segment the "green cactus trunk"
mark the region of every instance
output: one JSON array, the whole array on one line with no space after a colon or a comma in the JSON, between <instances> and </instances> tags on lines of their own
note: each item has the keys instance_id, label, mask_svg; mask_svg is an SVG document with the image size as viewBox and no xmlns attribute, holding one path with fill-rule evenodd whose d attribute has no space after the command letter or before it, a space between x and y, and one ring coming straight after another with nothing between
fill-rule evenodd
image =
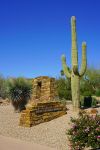
<instances>
[{"instance_id":1,"label":"green cactus trunk","mask_svg":"<svg viewBox=\"0 0 100 150\"><path fill-rule=\"evenodd\" d=\"M80 106L80 76L81 78L84 74L86 70L87 63L86 56L86 44L84 41L82 44L82 62L80 71L78 71L78 55L77 44L76 29L76 19L73 15L71 19L71 23L72 39L72 51L71 55L72 59L72 70L69 70L68 66L66 64L66 58L63 54L62 57L62 61L63 71L65 75L67 78L71 78L71 85L72 97L73 107L75 110L79 108Z\"/></svg>"},{"instance_id":2,"label":"green cactus trunk","mask_svg":"<svg viewBox=\"0 0 100 150\"><path fill-rule=\"evenodd\" d=\"M80 80L79 76L75 75L73 74L75 73L72 73L71 78L71 83L72 97L72 101L74 110L75 110L80 107L80 101L79 103L80 97Z\"/></svg>"}]
</instances>

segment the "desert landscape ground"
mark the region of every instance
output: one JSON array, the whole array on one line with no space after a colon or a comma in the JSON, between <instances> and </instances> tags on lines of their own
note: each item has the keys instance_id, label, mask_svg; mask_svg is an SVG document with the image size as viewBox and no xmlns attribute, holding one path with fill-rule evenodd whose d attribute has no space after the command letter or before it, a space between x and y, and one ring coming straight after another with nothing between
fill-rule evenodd
<instances>
[{"instance_id":1,"label":"desert landscape ground","mask_svg":"<svg viewBox=\"0 0 100 150\"><path fill-rule=\"evenodd\" d=\"M19 123L20 113L15 113L13 108L11 104L5 105L0 106L0 134L1 138L3 136L21 140L19 143L23 142L22 146L25 146L24 144L26 143L26 147L29 145L30 142L31 146L30 144L30 150L32 145L42 150L42 148L45 149L49 149L49 148L57 150L70 150L70 144L69 142L66 133L68 131L66 130L70 128L70 117L78 117L77 112L73 112L72 106L73 105L69 103L70 104L67 104L68 111L67 109L67 114L63 116L48 122L37 125L30 128L24 127L19 126ZM99 115L100 113L100 107L97 108ZM86 110L89 112L90 112L91 108L90 108ZM17 142L19 141L13 142L13 140L12 139L12 144ZM6 140L4 139L3 139L4 142ZM28 145L27 142L28 142L29 142ZM21 146L18 147L21 148ZM37 144L39 145L34 145ZM2 140L2 138L0 139ZM46 146L48 147L45 147Z\"/></svg>"}]
</instances>

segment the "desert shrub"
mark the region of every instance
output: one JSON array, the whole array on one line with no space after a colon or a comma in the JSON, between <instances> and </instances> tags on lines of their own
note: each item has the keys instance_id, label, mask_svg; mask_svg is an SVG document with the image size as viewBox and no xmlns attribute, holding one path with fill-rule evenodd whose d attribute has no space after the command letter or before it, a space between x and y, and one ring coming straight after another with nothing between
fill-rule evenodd
<instances>
[{"instance_id":1,"label":"desert shrub","mask_svg":"<svg viewBox=\"0 0 100 150\"><path fill-rule=\"evenodd\" d=\"M30 98L32 91L32 83L24 78L20 78L12 79L12 78L8 80L8 93L10 97L13 107L14 105L15 110L21 111L21 110L25 109L25 106Z\"/></svg>"},{"instance_id":2,"label":"desert shrub","mask_svg":"<svg viewBox=\"0 0 100 150\"><path fill-rule=\"evenodd\" d=\"M96 96L99 97L100 97L100 89L97 89L95 93Z\"/></svg>"},{"instance_id":3,"label":"desert shrub","mask_svg":"<svg viewBox=\"0 0 100 150\"><path fill-rule=\"evenodd\" d=\"M84 76L81 81L80 88L81 95L86 96L92 95L90 96L95 95L97 95L95 94L100 95L100 91L99 93L100 89L99 91L100 87L100 70L97 70L93 68L88 68Z\"/></svg>"},{"instance_id":4,"label":"desert shrub","mask_svg":"<svg viewBox=\"0 0 100 150\"><path fill-rule=\"evenodd\" d=\"M8 94L7 96L7 89L6 80L1 74L0 77L0 97L4 99L7 98Z\"/></svg>"},{"instance_id":5,"label":"desert shrub","mask_svg":"<svg viewBox=\"0 0 100 150\"><path fill-rule=\"evenodd\" d=\"M100 115L90 116L85 113L86 112L80 112L79 116L76 120L76 118L71 118L72 127L67 131L68 137L70 141L71 144L70 145L72 149L73 150L82 150L86 147L90 147L94 149L99 149L100 147Z\"/></svg>"},{"instance_id":6,"label":"desert shrub","mask_svg":"<svg viewBox=\"0 0 100 150\"><path fill-rule=\"evenodd\" d=\"M92 98L92 107L96 107L97 105L97 101L93 96Z\"/></svg>"},{"instance_id":7,"label":"desert shrub","mask_svg":"<svg viewBox=\"0 0 100 150\"><path fill-rule=\"evenodd\" d=\"M82 79L80 83L80 94L84 96L90 96L94 95L95 91L93 89L91 85L87 80L83 79Z\"/></svg>"},{"instance_id":8,"label":"desert shrub","mask_svg":"<svg viewBox=\"0 0 100 150\"><path fill-rule=\"evenodd\" d=\"M70 81L71 80L67 79L61 77L57 79L56 82L56 88L59 98L59 99L64 100L71 100L72 99L71 96L71 88Z\"/></svg>"},{"instance_id":9,"label":"desert shrub","mask_svg":"<svg viewBox=\"0 0 100 150\"><path fill-rule=\"evenodd\" d=\"M100 70L99 70L92 68L88 68L84 76L81 78L80 83L80 95L85 96L91 96L95 95L99 96L100 94ZM59 97L62 99L62 98L67 99L71 99L71 94L70 79L67 79L63 78L64 74L63 70L61 70L60 73L62 77L61 76L58 80L57 78L57 89Z\"/></svg>"},{"instance_id":10,"label":"desert shrub","mask_svg":"<svg viewBox=\"0 0 100 150\"><path fill-rule=\"evenodd\" d=\"M92 87L95 92L99 87L100 89L100 70L98 70L94 68L90 68L88 69L87 70L85 75L85 79L89 82L89 85L90 83Z\"/></svg>"}]
</instances>

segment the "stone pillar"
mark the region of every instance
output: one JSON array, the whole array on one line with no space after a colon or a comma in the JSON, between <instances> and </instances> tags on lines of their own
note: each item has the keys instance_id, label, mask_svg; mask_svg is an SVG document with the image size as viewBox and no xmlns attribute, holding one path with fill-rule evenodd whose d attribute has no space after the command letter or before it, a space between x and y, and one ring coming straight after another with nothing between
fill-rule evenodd
<instances>
[{"instance_id":1,"label":"stone pillar","mask_svg":"<svg viewBox=\"0 0 100 150\"><path fill-rule=\"evenodd\" d=\"M33 80L33 90L32 101L36 103L43 101L49 101L54 100L55 96L56 96L55 83L55 78L51 78L47 76L42 76L38 77L34 79Z\"/></svg>"}]
</instances>

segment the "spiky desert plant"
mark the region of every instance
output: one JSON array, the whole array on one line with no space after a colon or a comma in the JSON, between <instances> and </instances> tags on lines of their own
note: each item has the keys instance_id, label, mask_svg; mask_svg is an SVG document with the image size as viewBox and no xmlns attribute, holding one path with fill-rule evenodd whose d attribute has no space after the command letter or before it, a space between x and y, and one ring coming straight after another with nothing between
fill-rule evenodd
<instances>
[{"instance_id":1,"label":"spiky desert plant","mask_svg":"<svg viewBox=\"0 0 100 150\"><path fill-rule=\"evenodd\" d=\"M64 74L67 78L71 78L71 83L72 99L74 109L76 109L80 107L80 79L84 74L86 70L87 63L86 56L86 42L83 42L82 45L82 62L80 71L78 71L78 51L77 44L76 29L76 20L75 16L72 16L71 19L71 24L72 40L72 51L71 56L72 64L72 68L70 71L69 68L66 64L66 59L65 55L62 55L62 63Z\"/></svg>"},{"instance_id":2,"label":"spiky desert plant","mask_svg":"<svg viewBox=\"0 0 100 150\"><path fill-rule=\"evenodd\" d=\"M24 78L20 77L18 78L10 78L8 81L8 91L11 101L11 102L15 109L15 111L18 110L16 111L20 111L26 108L25 107L25 106L30 98L32 91L32 83Z\"/></svg>"}]
</instances>

